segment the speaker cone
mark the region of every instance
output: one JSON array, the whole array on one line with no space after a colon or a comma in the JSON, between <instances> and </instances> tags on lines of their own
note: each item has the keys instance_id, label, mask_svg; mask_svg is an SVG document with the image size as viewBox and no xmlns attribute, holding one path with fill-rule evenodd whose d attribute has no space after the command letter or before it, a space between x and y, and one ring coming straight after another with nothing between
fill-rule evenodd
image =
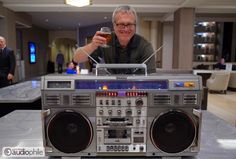
<instances>
[{"instance_id":1,"label":"speaker cone","mask_svg":"<svg viewBox=\"0 0 236 159\"><path fill-rule=\"evenodd\" d=\"M92 140L93 136L93 131L92 126L89 120L83 114L75 112L70 112L64 111L66 112L61 112L53 116L48 125L47 132L48 137L53 146L60 151L66 153L74 153L79 152L87 148L90 144Z\"/></svg>"},{"instance_id":2,"label":"speaker cone","mask_svg":"<svg viewBox=\"0 0 236 159\"><path fill-rule=\"evenodd\" d=\"M189 147L193 142L195 138L196 134L196 128L193 119L186 114L186 113L179 111L174 111L172 110L157 117L153 120L150 131L151 140L155 147L166 153L177 153L183 151Z\"/></svg>"}]
</instances>

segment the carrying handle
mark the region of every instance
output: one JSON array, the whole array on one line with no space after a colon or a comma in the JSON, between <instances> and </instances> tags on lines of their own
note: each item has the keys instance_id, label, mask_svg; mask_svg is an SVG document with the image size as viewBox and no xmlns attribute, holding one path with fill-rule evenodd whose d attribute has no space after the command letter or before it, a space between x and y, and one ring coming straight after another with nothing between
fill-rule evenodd
<instances>
[{"instance_id":1,"label":"carrying handle","mask_svg":"<svg viewBox=\"0 0 236 159\"><path fill-rule=\"evenodd\" d=\"M96 69L95 67L96 71L96 77L98 74L98 70L101 69L115 69L113 68L120 69L134 68L137 69L144 69L144 75L147 76L147 65L143 63L141 64L96 64ZM106 70L106 73L107 71L110 75L111 74L110 72Z\"/></svg>"}]
</instances>

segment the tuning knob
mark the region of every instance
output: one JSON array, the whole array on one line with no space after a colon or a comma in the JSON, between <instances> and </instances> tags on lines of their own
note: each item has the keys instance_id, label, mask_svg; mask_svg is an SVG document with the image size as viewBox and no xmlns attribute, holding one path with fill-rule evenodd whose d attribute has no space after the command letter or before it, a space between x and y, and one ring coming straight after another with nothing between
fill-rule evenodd
<instances>
[{"instance_id":1,"label":"tuning knob","mask_svg":"<svg viewBox=\"0 0 236 159\"><path fill-rule=\"evenodd\" d=\"M132 110L131 109L127 109L126 111L126 115L132 115Z\"/></svg>"},{"instance_id":2,"label":"tuning knob","mask_svg":"<svg viewBox=\"0 0 236 159\"><path fill-rule=\"evenodd\" d=\"M112 110L108 110L108 114L111 115L112 114Z\"/></svg>"},{"instance_id":3,"label":"tuning knob","mask_svg":"<svg viewBox=\"0 0 236 159\"><path fill-rule=\"evenodd\" d=\"M127 105L131 105L131 100L127 100Z\"/></svg>"},{"instance_id":4,"label":"tuning knob","mask_svg":"<svg viewBox=\"0 0 236 159\"><path fill-rule=\"evenodd\" d=\"M117 114L120 115L121 114L121 110L117 110Z\"/></svg>"},{"instance_id":5,"label":"tuning knob","mask_svg":"<svg viewBox=\"0 0 236 159\"><path fill-rule=\"evenodd\" d=\"M103 115L103 110L99 110L99 114L102 115Z\"/></svg>"},{"instance_id":6,"label":"tuning knob","mask_svg":"<svg viewBox=\"0 0 236 159\"><path fill-rule=\"evenodd\" d=\"M140 124L141 120L140 122L140 119L136 119L136 123L139 124Z\"/></svg>"},{"instance_id":7,"label":"tuning knob","mask_svg":"<svg viewBox=\"0 0 236 159\"><path fill-rule=\"evenodd\" d=\"M141 115L141 110L137 110L137 114L140 115Z\"/></svg>"},{"instance_id":8,"label":"tuning knob","mask_svg":"<svg viewBox=\"0 0 236 159\"><path fill-rule=\"evenodd\" d=\"M143 104L143 100L140 98L138 98L138 100L137 98L135 102L136 106L142 106Z\"/></svg>"}]
</instances>

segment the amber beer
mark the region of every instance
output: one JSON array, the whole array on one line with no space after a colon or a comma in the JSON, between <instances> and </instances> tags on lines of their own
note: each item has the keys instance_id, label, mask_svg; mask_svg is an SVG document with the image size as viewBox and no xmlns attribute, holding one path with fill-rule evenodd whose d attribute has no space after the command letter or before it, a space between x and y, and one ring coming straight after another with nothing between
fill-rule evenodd
<instances>
[{"instance_id":1,"label":"amber beer","mask_svg":"<svg viewBox=\"0 0 236 159\"><path fill-rule=\"evenodd\" d=\"M111 36L111 29L108 27L103 27L100 29L100 33L99 36L101 36L105 38L106 38L106 42L108 42L105 44L101 46L103 47L108 47L110 46L106 44L109 43L110 42L112 37Z\"/></svg>"},{"instance_id":2,"label":"amber beer","mask_svg":"<svg viewBox=\"0 0 236 159\"><path fill-rule=\"evenodd\" d=\"M106 38L107 43L109 43L110 42L112 37L111 34L112 33L104 33L106 32L99 34L99 36L101 36L105 38Z\"/></svg>"}]
</instances>

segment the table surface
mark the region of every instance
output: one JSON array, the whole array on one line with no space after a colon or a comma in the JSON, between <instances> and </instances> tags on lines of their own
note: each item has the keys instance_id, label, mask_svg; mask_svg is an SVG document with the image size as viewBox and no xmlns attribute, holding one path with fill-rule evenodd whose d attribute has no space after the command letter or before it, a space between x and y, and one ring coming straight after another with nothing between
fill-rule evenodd
<instances>
[{"instance_id":1,"label":"table surface","mask_svg":"<svg viewBox=\"0 0 236 159\"><path fill-rule=\"evenodd\" d=\"M41 91L40 84L41 86L41 81L35 80L31 80L33 81L27 81L20 83L16 84L6 87L0 89L0 103L31 103L41 98Z\"/></svg>"},{"instance_id":2,"label":"table surface","mask_svg":"<svg viewBox=\"0 0 236 159\"><path fill-rule=\"evenodd\" d=\"M40 110L17 110L1 118L0 119L0 155L1 157L3 147L14 147L18 146L23 147L42 147L43 145ZM201 144L200 151L197 156L187 157L183 157L183 159L236 159L236 128L226 123L221 119L212 114L207 111L202 111L203 119L201 137ZM52 157L40 157L43 159L47 159Z\"/></svg>"}]
</instances>

